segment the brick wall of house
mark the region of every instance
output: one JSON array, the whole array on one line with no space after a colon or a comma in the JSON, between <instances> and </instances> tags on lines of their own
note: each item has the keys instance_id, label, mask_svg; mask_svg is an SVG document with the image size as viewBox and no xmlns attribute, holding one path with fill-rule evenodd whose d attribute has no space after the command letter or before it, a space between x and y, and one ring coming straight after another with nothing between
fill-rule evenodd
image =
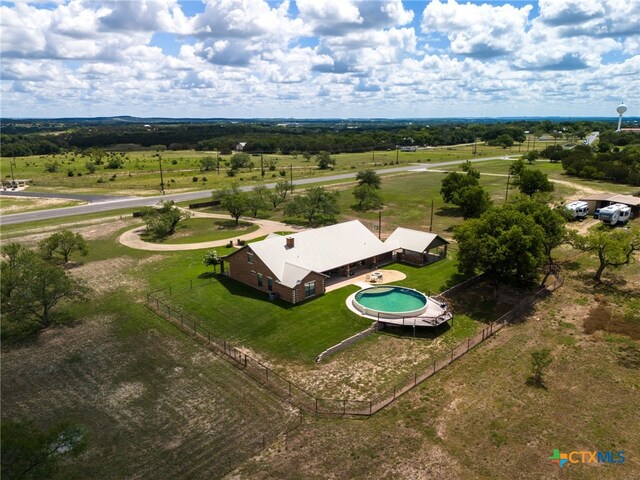
<instances>
[{"instance_id":1,"label":"brick wall of house","mask_svg":"<svg viewBox=\"0 0 640 480\"><path fill-rule=\"evenodd\" d=\"M268 296L268 278L273 278L273 287L272 291L278 294L281 299L290 303L299 303L305 300L304 293L304 283L315 280L316 282L316 294L313 298L324 294L324 276L313 272L308 275L299 285L292 289L277 282L276 277L273 273L252 250L249 245L224 259L226 264L225 268L229 277L263 292ZM258 285L258 272L263 275L262 287ZM253 254L253 263L249 263L247 259L247 253Z\"/></svg>"}]
</instances>

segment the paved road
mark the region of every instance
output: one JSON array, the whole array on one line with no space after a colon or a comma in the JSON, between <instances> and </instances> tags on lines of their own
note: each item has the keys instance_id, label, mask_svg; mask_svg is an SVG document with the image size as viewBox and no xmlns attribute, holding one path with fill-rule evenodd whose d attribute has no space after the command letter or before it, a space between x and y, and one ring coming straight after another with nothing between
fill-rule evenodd
<instances>
[{"instance_id":1,"label":"paved road","mask_svg":"<svg viewBox=\"0 0 640 480\"><path fill-rule=\"evenodd\" d=\"M4 225L65 217L75 215L101 212L127 208L134 208L153 205L162 200L173 200L177 202L209 199L211 195L211 190L145 197L138 197L120 198L114 201L112 196L109 201L93 203L86 205L6 215L0 216L0 225ZM376 170L380 175L414 171L419 172L429 168L441 167L465 163L467 159L454 161L434 163L429 162L422 165L412 165ZM357 172L295 180L293 185L300 186L311 185L317 183L354 179ZM494 160L509 159L506 156L469 159L472 163ZM253 186L244 186L240 189L246 191L252 190ZM276 183L267 183L266 188L273 188Z\"/></svg>"},{"instance_id":2,"label":"paved road","mask_svg":"<svg viewBox=\"0 0 640 480\"><path fill-rule=\"evenodd\" d=\"M55 198L64 199L85 201L89 203L103 202L108 201L122 199L130 199L136 197L128 197L107 195L85 194L60 193L46 192L34 192L27 190L18 191L0 190L0 196L21 197L46 198Z\"/></svg>"}]
</instances>

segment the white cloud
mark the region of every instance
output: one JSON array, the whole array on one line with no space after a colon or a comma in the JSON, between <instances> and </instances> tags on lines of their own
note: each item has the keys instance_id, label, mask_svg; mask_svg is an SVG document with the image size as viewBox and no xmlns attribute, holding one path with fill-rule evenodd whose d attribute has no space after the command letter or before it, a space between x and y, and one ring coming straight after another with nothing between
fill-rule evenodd
<instances>
[{"instance_id":1,"label":"white cloud","mask_svg":"<svg viewBox=\"0 0 640 480\"><path fill-rule=\"evenodd\" d=\"M435 31L445 33L450 40L452 53L481 58L488 58L502 55L515 51L520 48L524 40L526 23L532 6L527 4L520 8L508 5L493 6L489 4L460 4L453 0L443 3L439 0L435 0L428 4L423 13L422 24L422 30L426 32Z\"/></svg>"},{"instance_id":2,"label":"white cloud","mask_svg":"<svg viewBox=\"0 0 640 480\"><path fill-rule=\"evenodd\" d=\"M540 14L539 21L548 25L558 27L560 36L566 37L578 36L614 37L636 35L640 33L639 27L640 23L640 2L625 0L539 0Z\"/></svg>"},{"instance_id":3,"label":"white cloud","mask_svg":"<svg viewBox=\"0 0 640 480\"><path fill-rule=\"evenodd\" d=\"M572 116L608 113L611 105L623 98L633 113L640 103L637 80L640 75L640 38L637 29L639 3L619 0L572 2L568 0L540 0L540 17L530 18L534 10L522 3L486 4L434 1L423 8L419 33L413 26L415 4L393 0L296 0L296 4L258 0L207 0L204 11L187 18L177 0L103 1L71 0L59 4L17 3L0 6L2 115L101 115L120 114L178 116L392 116L554 115L566 113L567 104L575 105Z\"/></svg>"}]
</instances>

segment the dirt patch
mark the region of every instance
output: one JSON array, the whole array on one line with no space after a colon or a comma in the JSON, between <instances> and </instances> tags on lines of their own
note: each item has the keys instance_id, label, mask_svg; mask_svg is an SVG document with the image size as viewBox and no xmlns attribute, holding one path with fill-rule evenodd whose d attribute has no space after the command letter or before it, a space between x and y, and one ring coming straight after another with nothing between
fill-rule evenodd
<instances>
[{"instance_id":1,"label":"dirt patch","mask_svg":"<svg viewBox=\"0 0 640 480\"><path fill-rule=\"evenodd\" d=\"M10 235L11 239L19 240L19 243L26 245L33 245L37 243L41 240L48 237L53 233L62 229L67 229L80 234L87 240L98 240L108 238L121 229L139 222L137 219L130 218L110 217L112 218L102 219L98 222L92 221L85 224L71 223L58 225L54 227L35 230L27 230L20 232L19 236Z\"/></svg>"},{"instance_id":2,"label":"dirt patch","mask_svg":"<svg viewBox=\"0 0 640 480\"><path fill-rule=\"evenodd\" d=\"M111 259L93 262L70 270L69 271L72 276L83 281L88 287L92 289L95 295L101 295L112 292L121 287L126 287L132 290L142 290L147 288L147 282L138 277L135 277L125 272L131 268L142 263L129 257L118 257ZM143 262L148 263L162 257L156 256L145 259Z\"/></svg>"},{"instance_id":3,"label":"dirt patch","mask_svg":"<svg viewBox=\"0 0 640 480\"><path fill-rule=\"evenodd\" d=\"M87 204L85 202L59 198L22 197L3 197L0 198L0 214L5 215L31 211L41 210L55 208L63 206L73 206Z\"/></svg>"}]
</instances>

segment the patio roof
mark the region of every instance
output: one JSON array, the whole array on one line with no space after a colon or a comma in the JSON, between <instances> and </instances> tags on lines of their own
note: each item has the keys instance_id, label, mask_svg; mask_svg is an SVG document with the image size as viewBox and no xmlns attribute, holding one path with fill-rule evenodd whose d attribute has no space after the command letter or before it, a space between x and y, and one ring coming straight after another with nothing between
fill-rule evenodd
<instances>
[{"instance_id":1,"label":"patio roof","mask_svg":"<svg viewBox=\"0 0 640 480\"><path fill-rule=\"evenodd\" d=\"M450 243L437 234L399 227L385 240L385 245L388 245L390 249L403 249L421 253L433 246L438 246ZM433 245L435 243L438 245Z\"/></svg>"}]
</instances>

